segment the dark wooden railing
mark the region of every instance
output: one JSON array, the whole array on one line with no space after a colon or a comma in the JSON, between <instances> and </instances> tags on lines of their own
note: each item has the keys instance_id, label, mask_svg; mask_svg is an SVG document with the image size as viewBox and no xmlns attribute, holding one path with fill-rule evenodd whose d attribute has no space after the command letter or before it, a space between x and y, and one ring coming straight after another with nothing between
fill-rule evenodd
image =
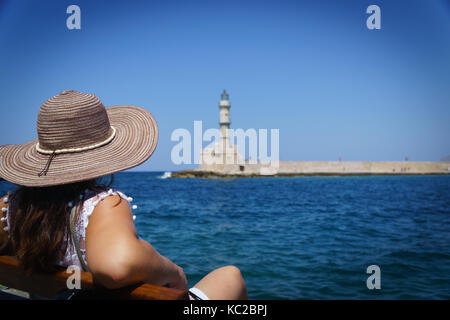
<instances>
[{"instance_id":1,"label":"dark wooden railing","mask_svg":"<svg viewBox=\"0 0 450 320\"><path fill-rule=\"evenodd\" d=\"M4 286L27 292L32 296L36 296L51 299L67 290L67 280L72 274L67 273L63 268L58 272L49 274L37 273L27 276L19 265L19 261L15 258L10 256L0 256L0 284ZM80 282L82 292L86 293L85 298L124 299L153 300L179 300L188 299L187 291L177 290L146 283L143 283L118 289L106 289L95 285L92 274L88 272L80 271Z\"/></svg>"}]
</instances>

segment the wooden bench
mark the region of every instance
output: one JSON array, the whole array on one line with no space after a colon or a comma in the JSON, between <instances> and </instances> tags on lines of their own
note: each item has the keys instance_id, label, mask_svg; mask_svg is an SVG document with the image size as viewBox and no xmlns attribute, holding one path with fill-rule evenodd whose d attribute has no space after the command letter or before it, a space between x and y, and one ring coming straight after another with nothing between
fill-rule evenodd
<instances>
[{"instance_id":1,"label":"wooden bench","mask_svg":"<svg viewBox=\"0 0 450 320\"><path fill-rule=\"evenodd\" d=\"M67 280L72 274L67 273L64 268L55 273L49 274L40 273L27 276L19 265L19 261L15 258L10 256L0 256L0 285L16 289L30 293L31 296L50 299L54 298L67 290ZM82 294L80 299L98 299L126 299L149 300L181 300L188 299L188 292L159 286L146 283L143 283L119 289L114 289L110 290L97 286L93 280L92 274L88 272L80 271L81 292L86 294Z\"/></svg>"}]
</instances>

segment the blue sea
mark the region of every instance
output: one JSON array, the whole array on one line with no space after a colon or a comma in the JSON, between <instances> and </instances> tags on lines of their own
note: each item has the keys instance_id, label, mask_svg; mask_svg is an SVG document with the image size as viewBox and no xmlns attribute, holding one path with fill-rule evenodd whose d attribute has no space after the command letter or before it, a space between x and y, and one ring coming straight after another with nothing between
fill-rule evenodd
<instances>
[{"instance_id":1,"label":"blue sea","mask_svg":"<svg viewBox=\"0 0 450 320\"><path fill-rule=\"evenodd\" d=\"M163 172L128 172L115 174L115 186L134 199L132 203L137 204L135 225L140 236L151 243L158 251L183 267L191 287L212 269L231 264L239 267L245 279L250 299L450 299L450 176L383 176L327 177L253 178L227 179L161 179ZM368 290L366 283L369 275L366 268L371 265L379 265L381 289ZM0 192L11 189L11 185L4 181L0 183Z\"/></svg>"}]
</instances>

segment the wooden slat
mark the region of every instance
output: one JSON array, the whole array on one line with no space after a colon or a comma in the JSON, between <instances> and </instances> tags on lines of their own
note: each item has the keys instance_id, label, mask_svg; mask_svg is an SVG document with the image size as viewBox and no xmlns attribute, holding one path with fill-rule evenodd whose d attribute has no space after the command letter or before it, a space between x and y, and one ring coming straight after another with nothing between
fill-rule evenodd
<instances>
[{"instance_id":1,"label":"wooden slat","mask_svg":"<svg viewBox=\"0 0 450 320\"><path fill-rule=\"evenodd\" d=\"M44 274L42 273L26 276L20 267L19 262L16 258L9 256L0 256L0 284L9 287L24 291L46 298L50 298L67 289L66 282L71 275L66 273L65 269L51 274ZM107 298L128 299L163 300L177 300L188 299L188 295L186 291L167 288L150 284L140 284L119 289L109 290L100 287L94 284L92 274L88 272L80 271L80 281L82 290L91 290L89 296L96 298L103 297Z\"/></svg>"}]
</instances>

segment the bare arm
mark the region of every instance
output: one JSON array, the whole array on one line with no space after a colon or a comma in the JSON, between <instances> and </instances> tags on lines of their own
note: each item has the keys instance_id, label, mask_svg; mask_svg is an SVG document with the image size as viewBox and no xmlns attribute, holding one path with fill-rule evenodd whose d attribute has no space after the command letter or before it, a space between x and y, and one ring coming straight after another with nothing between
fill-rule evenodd
<instances>
[{"instance_id":1,"label":"bare arm","mask_svg":"<svg viewBox=\"0 0 450 320\"><path fill-rule=\"evenodd\" d=\"M139 240L135 229L129 204L118 196L109 196L99 203L91 216L86 232L86 250L88 265L96 281L108 288L117 288L141 282L145 282L185 290L187 289L187 282L183 270L167 258L161 255L147 242L143 240Z\"/></svg>"}]
</instances>

